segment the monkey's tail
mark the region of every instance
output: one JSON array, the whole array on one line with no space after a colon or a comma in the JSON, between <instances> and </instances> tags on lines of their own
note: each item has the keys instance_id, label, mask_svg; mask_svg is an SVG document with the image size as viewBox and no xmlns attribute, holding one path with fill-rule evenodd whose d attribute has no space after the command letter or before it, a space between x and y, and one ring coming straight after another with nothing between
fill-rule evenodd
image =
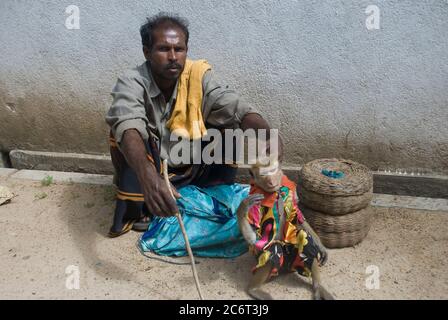
<instances>
[{"instance_id":1,"label":"monkey's tail","mask_svg":"<svg viewBox=\"0 0 448 320\"><path fill-rule=\"evenodd\" d=\"M319 291L320 289L321 298L324 300L336 300L335 297L325 288L326 287L320 286Z\"/></svg>"}]
</instances>

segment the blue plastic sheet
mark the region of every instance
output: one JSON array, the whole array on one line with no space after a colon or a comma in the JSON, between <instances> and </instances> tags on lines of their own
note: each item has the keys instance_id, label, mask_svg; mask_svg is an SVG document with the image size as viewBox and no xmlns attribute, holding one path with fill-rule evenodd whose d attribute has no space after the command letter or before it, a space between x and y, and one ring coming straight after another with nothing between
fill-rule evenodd
<instances>
[{"instance_id":1,"label":"blue plastic sheet","mask_svg":"<svg viewBox=\"0 0 448 320\"><path fill-rule=\"evenodd\" d=\"M194 255L205 257L217 257L234 258L248 251L248 247L239 230L236 215L236 211L241 202L249 194L249 186L241 184L231 184L202 188L190 185L177 190L182 196L177 202L187 233L192 250ZM171 256L188 256L185 246L185 242L177 218L173 216L166 218L157 217L152 220L147 231L142 236L140 240L140 246L143 251L150 251L160 255Z\"/></svg>"}]
</instances>

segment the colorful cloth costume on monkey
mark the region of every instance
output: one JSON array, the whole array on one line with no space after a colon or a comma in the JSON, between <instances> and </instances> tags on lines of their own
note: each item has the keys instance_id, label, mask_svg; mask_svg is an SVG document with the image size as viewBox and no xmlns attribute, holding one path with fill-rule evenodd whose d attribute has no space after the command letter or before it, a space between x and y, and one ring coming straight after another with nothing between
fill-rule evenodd
<instances>
[{"instance_id":1,"label":"colorful cloth costume on monkey","mask_svg":"<svg viewBox=\"0 0 448 320\"><path fill-rule=\"evenodd\" d=\"M254 267L253 272L269 262L273 265L271 276L278 275L278 271L296 271L300 274L307 277L311 275L311 268L314 258L317 258L319 262L322 254L317 245L310 234L300 227L304 221L303 215L297 205L297 201L296 184L290 180L284 175L282 178L282 185L278 192L268 193L252 183L251 184L250 194L260 193L266 196L259 205L254 205L249 209L248 218L249 223L255 231L257 236L255 244L251 246L250 251L254 253L258 259L258 264ZM283 228L280 227L281 216L282 212L285 215ZM283 208L278 207L283 202ZM283 230L282 234L278 234Z\"/></svg>"}]
</instances>

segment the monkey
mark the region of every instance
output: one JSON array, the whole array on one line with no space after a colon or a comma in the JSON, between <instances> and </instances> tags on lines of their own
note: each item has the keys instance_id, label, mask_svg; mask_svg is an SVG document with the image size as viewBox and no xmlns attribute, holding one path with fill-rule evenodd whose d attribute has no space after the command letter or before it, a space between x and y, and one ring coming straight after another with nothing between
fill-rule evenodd
<instances>
[{"instance_id":1,"label":"monkey","mask_svg":"<svg viewBox=\"0 0 448 320\"><path fill-rule=\"evenodd\" d=\"M334 298L321 283L320 276L320 266L324 265L328 258L328 254L320 239L305 219L297 205L298 201L295 183L289 180L283 172L278 161L271 158L268 165L264 165L258 162L248 170L252 178L250 195L242 201L237 210L237 219L241 233L250 246L250 250L258 257L258 263L253 270L253 274L245 292L254 299L265 300L271 300L272 296L259 288L273 276L277 275L280 269L288 271L296 271L300 274L312 278L312 291L314 300L334 300Z\"/></svg>"}]
</instances>

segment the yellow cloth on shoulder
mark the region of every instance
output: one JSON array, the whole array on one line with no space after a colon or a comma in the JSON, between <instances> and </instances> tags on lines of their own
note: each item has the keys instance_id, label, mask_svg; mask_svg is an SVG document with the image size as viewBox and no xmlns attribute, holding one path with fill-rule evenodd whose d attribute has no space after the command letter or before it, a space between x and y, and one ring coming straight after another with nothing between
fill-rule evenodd
<instances>
[{"instance_id":1,"label":"yellow cloth on shoulder","mask_svg":"<svg viewBox=\"0 0 448 320\"><path fill-rule=\"evenodd\" d=\"M184 69L180 76L177 91L176 103L170 118L166 123L166 127L179 136L191 139L198 139L207 134L207 132L202 115L202 103L203 95L202 80L206 71L211 69L211 67L206 60L198 60L194 61L187 59L185 65Z\"/></svg>"}]
</instances>

